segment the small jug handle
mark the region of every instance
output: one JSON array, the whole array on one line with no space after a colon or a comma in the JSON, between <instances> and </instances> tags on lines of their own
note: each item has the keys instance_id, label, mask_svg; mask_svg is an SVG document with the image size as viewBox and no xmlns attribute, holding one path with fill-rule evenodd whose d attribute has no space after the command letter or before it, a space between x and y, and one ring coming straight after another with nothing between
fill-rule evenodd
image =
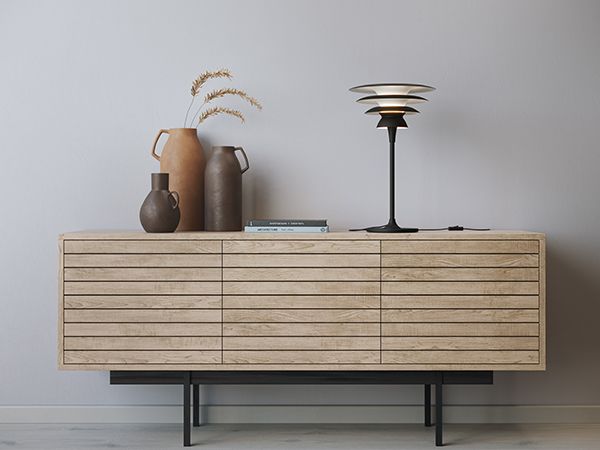
<instances>
[{"instance_id":1,"label":"small jug handle","mask_svg":"<svg viewBox=\"0 0 600 450\"><path fill-rule=\"evenodd\" d=\"M174 191L173 191L169 193L169 197L172 198L173 198L174 202L172 206L172 209L176 209L179 205L180 198L178 192Z\"/></svg>"},{"instance_id":2,"label":"small jug handle","mask_svg":"<svg viewBox=\"0 0 600 450\"><path fill-rule=\"evenodd\" d=\"M156 146L160 138L163 133L169 134L170 130L166 129L161 129L158 133L155 139L151 150L151 154L156 160L160 161L160 157L161 156L156 153Z\"/></svg>"},{"instance_id":3,"label":"small jug handle","mask_svg":"<svg viewBox=\"0 0 600 450\"><path fill-rule=\"evenodd\" d=\"M246 153L245 152L242 147L235 147L235 150L233 151L238 151L238 149L241 153L245 162L245 168L242 168L241 172L242 174L249 169L249 164Z\"/></svg>"}]
</instances>

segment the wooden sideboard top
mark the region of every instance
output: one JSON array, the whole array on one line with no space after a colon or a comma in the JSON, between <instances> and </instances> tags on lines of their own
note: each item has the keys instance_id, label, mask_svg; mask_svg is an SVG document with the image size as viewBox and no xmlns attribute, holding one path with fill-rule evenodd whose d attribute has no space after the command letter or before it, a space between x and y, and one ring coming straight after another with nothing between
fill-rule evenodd
<instances>
[{"instance_id":1,"label":"wooden sideboard top","mask_svg":"<svg viewBox=\"0 0 600 450\"><path fill-rule=\"evenodd\" d=\"M260 233L234 232L187 232L165 233L148 233L141 231L99 230L97 231L81 231L64 233L60 235L60 239L83 240L94 240L98 239L117 240L241 240L245 239L252 240L295 240L299 239L320 240L432 240L464 239L475 240L533 240L545 239L545 233L514 230L467 231L423 231L416 233L369 233L362 231L353 232L343 231L337 231L325 233Z\"/></svg>"}]
</instances>

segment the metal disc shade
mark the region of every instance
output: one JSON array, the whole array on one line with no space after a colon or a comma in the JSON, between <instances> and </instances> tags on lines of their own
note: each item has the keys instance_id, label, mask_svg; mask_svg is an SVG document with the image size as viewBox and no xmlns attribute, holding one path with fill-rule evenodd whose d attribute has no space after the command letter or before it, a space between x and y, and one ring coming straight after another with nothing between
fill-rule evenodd
<instances>
[{"instance_id":1,"label":"metal disc shade","mask_svg":"<svg viewBox=\"0 0 600 450\"><path fill-rule=\"evenodd\" d=\"M435 90L435 88L433 87L421 84L403 83L378 83L374 84L369 84L361 85L350 88L350 91L360 93L371 93L377 95L404 95L416 93L423 93Z\"/></svg>"},{"instance_id":2,"label":"metal disc shade","mask_svg":"<svg viewBox=\"0 0 600 450\"><path fill-rule=\"evenodd\" d=\"M378 106L370 109L365 112L365 114L373 115L378 114L405 114L409 115L413 114L417 114L420 112L414 108L406 106L394 107L382 107Z\"/></svg>"},{"instance_id":3,"label":"metal disc shade","mask_svg":"<svg viewBox=\"0 0 600 450\"><path fill-rule=\"evenodd\" d=\"M372 104L383 107L402 107L411 104L426 102L427 100L422 97L414 95L375 95L364 97L357 100L358 103L368 104Z\"/></svg>"}]
</instances>

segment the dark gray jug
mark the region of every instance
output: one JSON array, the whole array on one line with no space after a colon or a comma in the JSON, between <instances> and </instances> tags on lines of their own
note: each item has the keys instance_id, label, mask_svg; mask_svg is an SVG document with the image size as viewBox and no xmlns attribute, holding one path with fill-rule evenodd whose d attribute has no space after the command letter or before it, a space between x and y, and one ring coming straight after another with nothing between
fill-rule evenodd
<instances>
[{"instance_id":1,"label":"dark gray jug","mask_svg":"<svg viewBox=\"0 0 600 450\"><path fill-rule=\"evenodd\" d=\"M242 227L242 174L249 169L248 160L243 148L230 146L217 146L212 148L212 152L207 163L205 173L205 231L240 231ZM236 156L235 151L241 151L246 167L242 168Z\"/></svg>"},{"instance_id":2,"label":"dark gray jug","mask_svg":"<svg viewBox=\"0 0 600 450\"><path fill-rule=\"evenodd\" d=\"M180 221L179 198L178 192L169 192L169 173L151 173L151 183L152 189L142 204L140 211L140 221L145 231L151 233L163 233L175 231Z\"/></svg>"}]
</instances>

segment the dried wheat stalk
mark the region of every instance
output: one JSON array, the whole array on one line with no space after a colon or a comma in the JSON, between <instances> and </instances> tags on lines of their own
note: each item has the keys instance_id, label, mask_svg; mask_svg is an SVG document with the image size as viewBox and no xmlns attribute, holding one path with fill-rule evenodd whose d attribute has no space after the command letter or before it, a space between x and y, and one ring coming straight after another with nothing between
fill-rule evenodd
<instances>
[{"instance_id":1,"label":"dried wheat stalk","mask_svg":"<svg viewBox=\"0 0 600 450\"><path fill-rule=\"evenodd\" d=\"M215 106L217 107L212 107L207 109L201 113L199 117L198 124L202 123L208 118L222 113L231 115L236 117L240 119L242 123L246 121L243 115L240 111L220 106Z\"/></svg>"},{"instance_id":2,"label":"dried wheat stalk","mask_svg":"<svg viewBox=\"0 0 600 450\"><path fill-rule=\"evenodd\" d=\"M193 104L196 97L199 93L202 87L208 80L216 78L227 78L231 79L233 74L227 69L220 69L216 71L206 71L200 74L192 83L191 91L192 99L188 107L184 120L184 126L185 128L188 118L189 114ZM193 123L193 117L191 121Z\"/></svg>"},{"instance_id":3,"label":"dried wheat stalk","mask_svg":"<svg viewBox=\"0 0 600 450\"><path fill-rule=\"evenodd\" d=\"M234 88L224 88L220 89L216 89L205 95L203 105L207 104L213 100L223 97L227 95L232 95L237 96L245 100L258 109L262 111L262 106L259 101L255 98L250 96L244 91Z\"/></svg>"},{"instance_id":4,"label":"dried wheat stalk","mask_svg":"<svg viewBox=\"0 0 600 450\"><path fill-rule=\"evenodd\" d=\"M196 96L200 91L202 87L208 80L216 78L227 78L231 79L233 74L227 69L220 69L216 71L206 71L201 74L193 81L191 89L191 95Z\"/></svg>"}]
</instances>

